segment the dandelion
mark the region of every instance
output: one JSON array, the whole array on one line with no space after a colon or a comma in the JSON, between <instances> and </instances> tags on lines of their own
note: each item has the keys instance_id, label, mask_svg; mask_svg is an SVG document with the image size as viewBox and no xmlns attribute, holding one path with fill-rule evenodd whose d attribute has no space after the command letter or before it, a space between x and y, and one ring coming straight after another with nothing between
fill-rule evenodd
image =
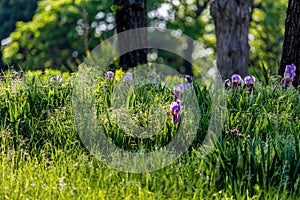
<instances>
[{"instance_id":1,"label":"dandelion","mask_svg":"<svg viewBox=\"0 0 300 200\"><path fill-rule=\"evenodd\" d=\"M106 73L106 77L111 80L114 78L114 72L110 71L109 71Z\"/></svg>"},{"instance_id":2,"label":"dandelion","mask_svg":"<svg viewBox=\"0 0 300 200\"><path fill-rule=\"evenodd\" d=\"M241 86L242 82L242 78L239 76L241 75L235 74L234 75L233 74L231 78L232 86L232 90L234 90L239 86Z\"/></svg>"},{"instance_id":3,"label":"dandelion","mask_svg":"<svg viewBox=\"0 0 300 200\"><path fill-rule=\"evenodd\" d=\"M182 93L184 89L184 86L182 84L178 84L180 85L175 86L173 90L173 98L181 99L182 97Z\"/></svg>"},{"instance_id":4,"label":"dandelion","mask_svg":"<svg viewBox=\"0 0 300 200\"><path fill-rule=\"evenodd\" d=\"M254 91L254 87L253 86L255 82L255 77L253 76L247 76L244 78L245 86L249 87L249 91Z\"/></svg>"},{"instance_id":5,"label":"dandelion","mask_svg":"<svg viewBox=\"0 0 300 200\"><path fill-rule=\"evenodd\" d=\"M180 101L174 101L176 102L172 102L170 106L170 111L172 115L172 123L177 123L179 122L180 112L181 108Z\"/></svg>"}]
</instances>

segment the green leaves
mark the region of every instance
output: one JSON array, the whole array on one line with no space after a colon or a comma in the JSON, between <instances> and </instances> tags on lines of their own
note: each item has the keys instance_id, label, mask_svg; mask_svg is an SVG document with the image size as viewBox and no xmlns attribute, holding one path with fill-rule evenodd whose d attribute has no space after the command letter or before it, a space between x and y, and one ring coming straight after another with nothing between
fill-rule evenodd
<instances>
[{"instance_id":1,"label":"green leaves","mask_svg":"<svg viewBox=\"0 0 300 200\"><path fill-rule=\"evenodd\" d=\"M31 22L18 22L16 29L10 36L12 42L3 48L3 62L9 65L19 64L24 69L47 69L47 68L64 70L65 71L75 71L77 65L81 63L86 55L84 43L84 39L88 39L88 48L92 49L99 43L99 39L95 37L95 26L91 27L92 23L98 23L96 16L98 11L99 3L96 1L92 1L88 3L84 1L59 0L55 1L48 0L38 1L38 8ZM87 28L85 24L89 26L88 38L84 38L85 36L81 33ZM82 16L85 12L88 13L86 19ZM105 4L101 4L103 7Z\"/></svg>"}]
</instances>

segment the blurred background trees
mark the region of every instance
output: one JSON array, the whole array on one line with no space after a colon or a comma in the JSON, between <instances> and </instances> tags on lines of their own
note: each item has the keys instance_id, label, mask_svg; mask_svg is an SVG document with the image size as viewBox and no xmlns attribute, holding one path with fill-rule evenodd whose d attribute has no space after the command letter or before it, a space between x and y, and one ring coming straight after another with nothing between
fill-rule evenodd
<instances>
[{"instance_id":1,"label":"blurred background trees","mask_svg":"<svg viewBox=\"0 0 300 200\"><path fill-rule=\"evenodd\" d=\"M10 43L4 45L2 53L2 58L5 64L20 66L24 69L40 69L51 68L72 71L76 70L76 66L83 61L84 57L89 53L89 49L93 48L98 44L101 39L106 37L106 33L113 32L114 26L114 16L110 10L110 5L105 0L100 3L96 1L87 1L57 0L55 1L49 0L38 1L38 7L32 21L28 22L24 22L20 21L16 23L16 30L10 34Z\"/></svg>"},{"instance_id":2,"label":"blurred background trees","mask_svg":"<svg viewBox=\"0 0 300 200\"><path fill-rule=\"evenodd\" d=\"M116 21L115 17L116 11L112 1L104 0L99 1L79 0L37 0L37 7L32 18L22 19L18 18L16 23L12 23L11 27L6 35L1 41L2 62L1 67L10 66L19 66L24 69L41 69L52 68L67 71L75 71L77 67L97 44L116 33ZM249 7L250 18L249 19L249 32L248 36L250 48L248 65L250 74L257 75L263 71L269 74L277 74L279 63L281 58L284 30L285 13L288 4L287 0L282 1L264 0L251 0ZM203 49L197 50L204 56L212 55L216 57L216 41L214 21L210 13L210 3L206 0L147 0L147 25L157 27L161 29L168 28L174 30L174 34L179 36L185 34L203 45ZM167 52L149 49L148 56L150 62L166 63L184 73L192 74L191 65L178 57ZM7 2L13 2L8 0L2 0L0 6L0 17L9 7ZM192 44L188 45L182 49L187 56L191 56L192 48ZM8 12L12 15L17 15L16 12ZM19 11L20 15L25 15L23 12ZM28 4L28 1L22 4Z\"/></svg>"},{"instance_id":3,"label":"blurred background trees","mask_svg":"<svg viewBox=\"0 0 300 200\"><path fill-rule=\"evenodd\" d=\"M0 42L9 36L9 34L15 30L15 23L18 21L22 21L26 22L31 20L34 14L37 7L37 0L1 0L0 3L0 25L1 23L0 30ZM2 55L0 50L0 69L5 69L3 64L1 58ZM8 40L4 40L3 43L10 41Z\"/></svg>"}]
</instances>

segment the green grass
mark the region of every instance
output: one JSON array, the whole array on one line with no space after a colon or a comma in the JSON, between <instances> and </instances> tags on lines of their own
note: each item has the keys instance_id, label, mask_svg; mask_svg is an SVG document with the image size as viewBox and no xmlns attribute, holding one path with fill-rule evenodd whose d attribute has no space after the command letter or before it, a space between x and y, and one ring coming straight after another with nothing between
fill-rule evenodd
<instances>
[{"instance_id":1,"label":"green grass","mask_svg":"<svg viewBox=\"0 0 300 200\"><path fill-rule=\"evenodd\" d=\"M72 103L72 96L74 75L64 75L62 83L48 81L50 74L36 76L30 72L20 79L18 72L9 72L0 80L0 189L0 199L7 199L297 199L300 194L300 119L300 100L299 91L292 89L283 90L277 80L270 78L268 86L261 83L256 83L254 94L245 90L227 91L227 101L226 116L222 133L215 147L205 155L201 154L199 149L210 120L211 112L211 101L207 87L197 83L195 85L200 111L200 120L197 136L190 149L171 165L153 172L137 173L127 173L112 169L93 157L82 144L78 135L73 116ZM164 122L160 133L149 139L140 139L129 135L116 124L110 121L109 109L111 105L111 93L114 89L114 83L106 81L97 87L97 110L98 116L108 116L99 119L99 123L104 129L107 136L117 145L125 149L133 151L145 150L151 151L168 143L176 133L178 126L171 123L168 117ZM171 92L168 88L147 85L134 92L127 101L131 114L135 116L135 122L141 126L146 126L152 114L148 109L157 102L166 105L164 112L168 110L168 105L172 101ZM237 128L243 136L235 138L230 131Z\"/></svg>"}]
</instances>

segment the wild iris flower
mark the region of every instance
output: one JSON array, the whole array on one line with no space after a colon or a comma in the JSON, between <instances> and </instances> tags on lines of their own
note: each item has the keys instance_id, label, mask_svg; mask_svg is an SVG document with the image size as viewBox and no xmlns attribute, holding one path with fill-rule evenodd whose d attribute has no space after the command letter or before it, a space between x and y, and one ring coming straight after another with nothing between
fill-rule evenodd
<instances>
[{"instance_id":1,"label":"wild iris flower","mask_svg":"<svg viewBox=\"0 0 300 200\"><path fill-rule=\"evenodd\" d=\"M233 136L238 137L243 137L243 134L240 133L238 129L233 129L231 132Z\"/></svg>"},{"instance_id":2,"label":"wild iris flower","mask_svg":"<svg viewBox=\"0 0 300 200\"><path fill-rule=\"evenodd\" d=\"M284 73L284 80L282 84L283 87L287 87L291 86L292 83L296 74L294 74L296 73L292 71L288 71Z\"/></svg>"},{"instance_id":3,"label":"wild iris flower","mask_svg":"<svg viewBox=\"0 0 300 200\"><path fill-rule=\"evenodd\" d=\"M182 93L184 89L184 86L182 84L178 84L180 85L175 86L173 92L173 98L181 99L182 97Z\"/></svg>"},{"instance_id":4,"label":"wild iris flower","mask_svg":"<svg viewBox=\"0 0 300 200\"><path fill-rule=\"evenodd\" d=\"M132 83L133 76L131 72L126 72L126 73L123 78L124 87L125 86L127 87L130 86Z\"/></svg>"},{"instance_id":5,"label":"wild iris flower","mask_svg":"<svg viewBox=\"0 0 300 200\"><path fill-rule=\"evenodd\" d=\"M59 75L58 75L54 77L50 77L49 81L50 80L52 82L57 81L58 82L62 82L62 77Z\"/></svg>"},{"instance_id":6,"label":"wild iris flower","mask_svg":"<svg viewBox=\"0 0 300 200\"><path fill-rule=\"evenodd\" d=\"M56 79L58 82L62 82L62 78L59 74L58 76L57 74Z\"/></svg>"},{"instance_id":7,"label":"wild iris flower","mask_svg":"<svg viewBox=\"0 0 300 200\"><path fill-rule=\"evenodd\" d=\"M172 115L172 123L177 123L179 122L180 112L181 108L180 101L177 100L177 101L171 103L170 107L170 111Z\"/></svg>"},{"instance_id":8,"label":"wild iris flower","mask_svg":"<svg viewBox=\"0 0 300 200\"><path fill-rule=\"evenodd\" d=\"M289 65L286 65L285 71L287 72L288 71L294 71L295 73L296 69L296 66L293 64Z\"/></svg>"},{"instance_id":9,"label":"wild iris flower","mask_svg":"<svg viewBox=\"0 0 300 200\"><path fill-rule=\"evenodd\" d=\"M131 81L133 76L132 77L132 73L128 72L124 75L123 79L126 81L128 80Z\"/></svg>"},{"instance_id":10,"label":"wild iris flower","mask_svg":"<svg viewBox=\"0 0 300 200\"><path fill-rule=\"evenodd\" d=\"M185 89L188 90L191 88L191 84L190 83L186 83L185 85Z\"/></svg>"},{"instance_id":11,"label":"wild iris flower","mask_svg":"<svg viewBox=\"0 0 300 200\"><path fill-rule=\"evenodd\" d=\"M241 75L235 74L234 75L233 74L231 78L232 86L232 90L234 90L239 86L240 86L242 82L242 78L239 76Z\"/></svg>"},{"instance_id":12,"label":"wild iris flower","mask_svg":"<svg viewBox=\"0 0 300 200\"><path fill-rule=\"evenodd\" d=\"M249 86L249 91L253 91L254 89L253 84L254 86L255 81L255 77L253 76L246 76L244 79L245 84L248 88Z\"/></svg>"},{"instance_id":13,"label":"wild iris flower","mask_svg":"<svg viewBox=\"0 0 300 200\"><path fill-rule=\"evenodd\" d=\"M289 65L286 65L285 71L283 79L284 79L282 85L282 87L287 87L291 86L294 79L296 75L296 66L293 64Z\"/></svg>"},{"instance_id":14,"label":"wild iris flower","mask_svg":"<svg viewBox=\"0 0 300 200\"><path fill-rule=\"evenodd\" d=\"M109 79L113 79L114 77L114 72L110 71L109 70L106 74L106 77Z\"/></svg>"}]
</instances>

